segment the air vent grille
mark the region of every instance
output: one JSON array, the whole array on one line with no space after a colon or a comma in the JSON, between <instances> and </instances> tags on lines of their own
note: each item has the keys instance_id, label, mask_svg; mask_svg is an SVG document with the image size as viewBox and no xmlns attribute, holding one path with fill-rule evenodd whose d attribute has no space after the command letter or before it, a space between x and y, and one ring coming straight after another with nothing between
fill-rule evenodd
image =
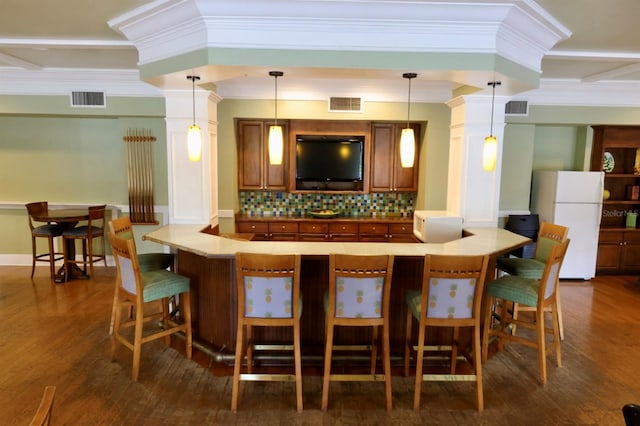
<instances>
[{"instance_id":1,"label":"air vent grille","mask_svg":"<svg viewBox=\"0 0 640 426\"><path fill-rule=\"evenodd\" d=\"M528 105L527 101L520 101L514 100L506 103L505 108L505 114L510 115L520 115L524 116L528 115Z\"/></svg>"},{"instance_id":2,"label":"air vent grille","mask_svg":"<svg viewBox=\"0 0 640 426\"><path fill-rule=\"evenodd\" d=\"M347 97L331 97L329 100L329 112L362 112L362 102L361 98Z\"/></svg>"},{"instance_id":3,"label":"air vent grille","mask_svg":"<svg viewBox=\"0 0 640 426\"><path fill-rule=\"evenodd\" d=\"M71 95L72 107L105 107L106 105L105 101L106 99L104 92L73 91Z\"/></svg>"}]
</instances>

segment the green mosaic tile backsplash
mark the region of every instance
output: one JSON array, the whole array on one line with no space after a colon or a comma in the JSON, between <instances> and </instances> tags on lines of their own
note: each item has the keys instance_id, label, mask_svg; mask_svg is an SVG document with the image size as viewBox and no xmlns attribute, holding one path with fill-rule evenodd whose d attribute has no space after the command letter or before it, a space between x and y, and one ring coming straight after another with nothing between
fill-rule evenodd
<instances>
[{"instance_id":1,"label":"green mosaic tile backsplash","mask_svg":"<svg viewBox=\"0 0 640 426\"><path fill-rule=\"evenodd\" d=\"M282 216L305 217L308 211L319 210L339 210L343 216L350 217L412 217L416 193L388 193L354 194L293 193L281 192L242 191L239 193L240 205L240 213L249 216L262 216L267 217Z\"/></svg>"}]
</instances>

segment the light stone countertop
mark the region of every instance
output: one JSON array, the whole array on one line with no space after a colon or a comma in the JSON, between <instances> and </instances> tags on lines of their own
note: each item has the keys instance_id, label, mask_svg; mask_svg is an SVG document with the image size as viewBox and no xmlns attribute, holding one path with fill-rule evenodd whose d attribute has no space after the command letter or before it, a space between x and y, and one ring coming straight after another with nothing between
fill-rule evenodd
<instances>
[{"instance_id":1,"label":"light stone countertop","mask_svg":"<svg viewBox=\"0 0 640 426\"><path fill-rule=\"evenodd\" d=\"M238 252L269 253L278 254L327 255L331 253L360 254L372 255L379 254L391 254L397 256L423 256L427 254L468 255L500 254L508 252L529 243L530 239L501 228L469 228L464 230L469 236L446 243L397 243L375 242L300 242L278 241L244 241L212 235L200 232L207 225L175 224L162 227L145 235L143 239L210 258L232 258Z\"/></svg>"}]
</instances>

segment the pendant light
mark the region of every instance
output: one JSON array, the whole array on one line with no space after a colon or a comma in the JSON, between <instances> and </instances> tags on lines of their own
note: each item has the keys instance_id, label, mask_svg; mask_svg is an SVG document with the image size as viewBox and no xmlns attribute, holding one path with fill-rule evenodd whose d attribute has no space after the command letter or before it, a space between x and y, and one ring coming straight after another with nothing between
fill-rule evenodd
<instances>
[{"instance_id":1,"label":"pendant light","mask_svg":"<svg viewBox=\"0 0 640 426\"><path fill-rule=\"evenodd\" d=\"M483 154L483 169L486 171L494 171L495 169L497 158L497 138L492 134L493 124L494 109L495 97L495 87L502 83L498 81L494 81L492 82L488 82L488 85L492 87L491 121L490 134L489 136L485 137L484 141Z\"/></svg>"},{"instance_id":2,"label":"pendant light","mask_svg":"<svg viewBox=\"0 0 640 426\"><path fill-rule=\"evenodd\" d=\"M201 80L199 76L190 75L186 78L192 81L192 96L193 106L192 110L193 114L193 124L189 126L187 143L188 155L188 160L196 162L201 160L202 144L201 128L195 124L195 81Z\"/></svg>"},{"instance_id":3,"label":"pendant light","mask_svg":"<svg viewBox=\"0 0 640 426\"><path fill-rule=\"evenodd\" d=\"M407 117L407 127L402 130L400 144L400 152L401 166L404 168L408 168L413 167L415 155L415 135L413 129L409 126L410 116L411 86L411 79L416 78L418 74L414 73L404 73L402 77L408 79L409 83L408 88Z\"/></svg>"},{"instance_id":4,"label":"pendant light","mask_svg":"<svg viewBox=\"0 0 640 426\"><path fill-rule=\"evenodd\" d=\"M274 125L269 128L268 148L269 158L269 163L273 165L281 165L283 160L283 144L284 146L282 127L277 125L277 78L283 76L283 71L270 71L269 75L275 78L275 95L274 99L275 113L275 118Z\"/></svg>"}]
</instances>

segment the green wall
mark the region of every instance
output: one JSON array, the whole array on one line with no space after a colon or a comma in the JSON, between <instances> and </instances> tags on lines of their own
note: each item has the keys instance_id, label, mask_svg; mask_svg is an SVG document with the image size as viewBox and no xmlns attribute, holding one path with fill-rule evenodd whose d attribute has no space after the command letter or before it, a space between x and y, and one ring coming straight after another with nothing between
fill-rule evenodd
<instances>
[{"instance_id":1,"label":"green wall","mask_svg":"<svg viewBox=\"0 0 640 426\"><path fill-rule=\"evenodd\" d=\"M157 139L153 144L153 168L154 204L166 207L168 200L166 130L164 115L164 100L159 98L107 98L108 108L69 108L69 97L23 96L0 96L0 204L5 205L0 210L0 254L31 254L31 246L24 203L45 200L53 204L91 204L128 205L127 152L123 138L129 129L149 129ZM140 252L151 250L149 243L139 245ZM138 234L149 230L146 226ZM6 110L15 110L9 115Z\"/></svg>"}]
</instances>

